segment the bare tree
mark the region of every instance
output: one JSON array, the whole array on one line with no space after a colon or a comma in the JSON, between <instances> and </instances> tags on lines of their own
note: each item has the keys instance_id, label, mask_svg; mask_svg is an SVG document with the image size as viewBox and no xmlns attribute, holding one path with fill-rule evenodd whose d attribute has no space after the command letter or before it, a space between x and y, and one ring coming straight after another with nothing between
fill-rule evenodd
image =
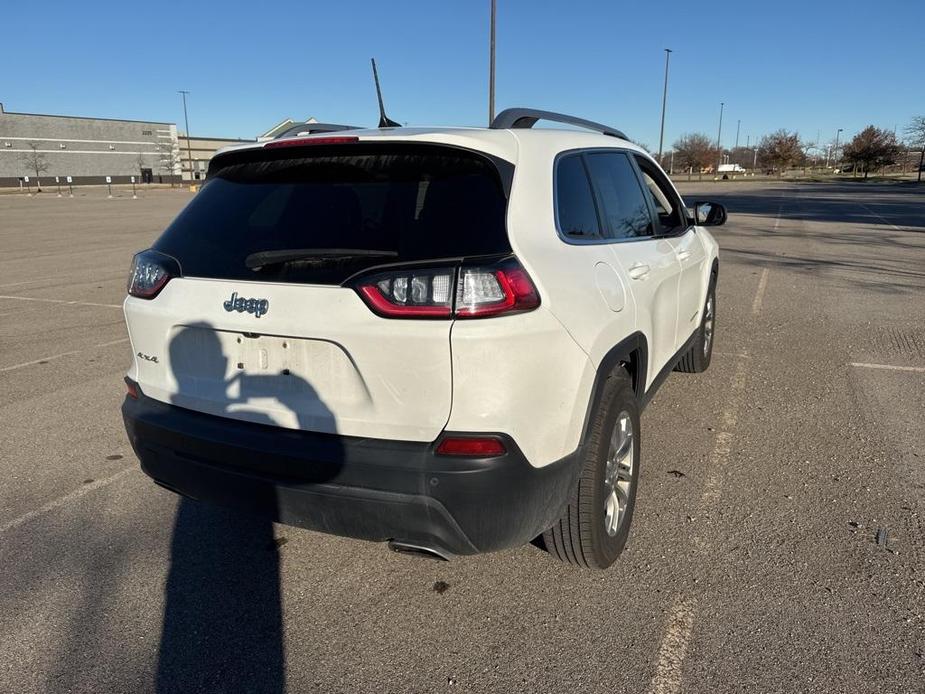
<instances>
[{"instance_id":1,"label":"bare tree","mask_svg":"<svg viewBox=\"0 0 925 694\"><path fill-rule=\"evenodd\" d=\"M921 183L923 170L925 166L925 116L915 116L905 130L905 134L908 139L909 144L916 149L921 149L919 160L917 181Z\"/></svg>"},{"instance_id":2,"label":"bare tree","mask_svg":"<svg viewBox=\"0 0 925 694\"><path fill-rule=\"evenodd\" d=\"M137 156L136 162L139 170L139 174L141 177L143 169L149 168L147 158L144 152L139 152Z\"/></svg>"},{"instance_id":3,"label":"bare tree","mask_svg":"<svg viewBox=\"0 0 925 694\"><path fill-rule=\"evenodd\" d=\"M842 156L856 166L861 165L864 171L864 178L866 179L871 168L877 169L895 162L896 158L900 151L900 147L892 131L880 129L870 125L855 136L844 148Z\"/></svg>"},{"instance_id":4,"label":"bare tree","mask_svg":"<svg viewBox=\"0 0 925 694\"><path fill-rule=\"evenodd\" d=\"M718 157L718 151L712 140L707 135L700 133L684 134L673 145L676 161L689 170L697 169L699 175L708 167L712 166Z\"/></svg>"},{"instance_id":5,"label":"bare tree","mask_svg":"<svg viewBox=\"0 0 925 694\"><path fill-rule=\"evenodd\" d=\"M172 141L165 143L159 143L157 148L158 150L160 170L167 176L172 188L174 186L176 179L180 173L181 162L181 158L178 145Z\"/></svg>"},{"instance_id":6,"label":"bare tree","mask_svg":"<svg viewBox=\"0 0 925 694\"><path fill-rule=\"evenodd\" d=\"M36 183L38 191L41 191L40 175L48 170L49 166L44 153L38 151L39 144L34 142L30 142L26 145L32 150L21 155L21 161L30 173L35 173Z\"/></svg>"},{"instance_id":7,"label":"bare tree","mask_svg":"<svg viewBox=\"0 0 925 694\"><path fill-rule=\"evenodd\" d=\"M798 134L781 129L776 132L763 137L759 145L759 156L763 165L777 172L779 177L784 170L801 161L803 157L803 152Z\"/></svg>"}]
</instances>

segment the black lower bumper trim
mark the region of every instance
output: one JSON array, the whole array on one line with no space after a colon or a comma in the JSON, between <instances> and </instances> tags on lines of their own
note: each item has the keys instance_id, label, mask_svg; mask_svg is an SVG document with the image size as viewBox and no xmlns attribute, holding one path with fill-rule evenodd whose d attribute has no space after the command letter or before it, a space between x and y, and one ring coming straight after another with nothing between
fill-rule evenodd
<instances>
[{"instance_id":1,"label":"black lower bumper trim","mask_svg":"<svg viewBox=\"0 0 925 694\"><path fill-rule=\"evenodd\" d=\"M200 413L157 401L140 394L138 399L126 398L122 408L126 429L144 471L162 486L189 497L214 502L271 517L280 522L344 536L377 541L392 541L431 549L443 555L471 554L524 544L548 528L561 513L579 473L578 453L539 469L531 466L510 436L501 435L508 453L492 459L453 458L434 455L432 444L341 436L291 430Z\"/></svg>"}]
</instances>

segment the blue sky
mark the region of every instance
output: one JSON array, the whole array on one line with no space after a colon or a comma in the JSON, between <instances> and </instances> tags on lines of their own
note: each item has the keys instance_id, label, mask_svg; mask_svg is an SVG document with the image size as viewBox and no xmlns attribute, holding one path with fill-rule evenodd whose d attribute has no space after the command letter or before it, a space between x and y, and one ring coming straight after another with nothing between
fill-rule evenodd
<instances>
[{"instance_id":1,"label":"blue sky","mask_svg":"<svg viewBox=\"0 0 925 694\"><path fill-rule=\"evenodd\" d=\"M184 128L178 89L190 89L190 125L195 135L252 137L287 117L372 125L378 117L368 58L376 56L390 117L411 124L483 125L487 118L488 0L305 2L131 2L57 0L46 2L6 2L2 19L0 98L6 110L171 121ZM497 105L526 105L569 112L622 128L632 138L657 149L665 48L673 48L665 148L682 133L700 131L716 137L720 101L726 102L722 144L731 147L741 118L740 143L780 128L798 130L805 139L829 141L840 126L849 135L871 123L900 132L913 115L925 114L925 54L921 39L925 18L925 3L919 0L731 2L622 2L498 0Z\"/></svg>"}]
</instances>

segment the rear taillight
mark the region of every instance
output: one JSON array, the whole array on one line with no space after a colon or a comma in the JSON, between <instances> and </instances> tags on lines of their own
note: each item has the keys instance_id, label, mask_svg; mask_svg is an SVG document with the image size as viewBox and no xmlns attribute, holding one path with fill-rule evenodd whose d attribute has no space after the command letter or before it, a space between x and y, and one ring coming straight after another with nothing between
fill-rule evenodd
<instances>
[{"instance_id":1,"label":"rear taillight","mask_svg":"<svg viewBox=\"0 0 925 694\"><path fill-rule=\"evenodd\" d=\"M499 267L461 267L456 294L456 316L462 318L483 317L505 313L533 310L539 305L539 297L535 287L525 270L515 261L508 261Z\"/></svg>"},{"instance_id":2,"label":"rear taillight","mask_svg":"<svg viewBox=\"0 0 925 694\"><path fill-rule=\"evenodd\" d=\"M527 273L515 259L509 258L497 263L482 265L465 265L437 268L402 268L363 277L354 283L354 287L370 308L379 315L391 318L476 318L532 310L541 303L536 288Z\"/></svg>"},{"instance_id":3,"label":"rear taillight","mask_svg":"<svg viewBox=\"0 0 925 694\"><path fill-rule=\"evenodd\" d=\"M362 281L356 288L360 294L373 311L385 317L410 318L443 318L450 317L452 312L452 289L455 276L455 268L441 268L398 271L376 275Z\"/></svg>"},{"instance_id":4,"label":"rear taillight","mask_svg":"<svg viewBox=\"0 0 925 694\"><path fill-rule=\"evenodd\" d=\"M127 288L129 295L144 299L152 299L160 292L170 279L180 275L179 265L175 259L153 250L147 250L135 255L132 262Z\"/></svg>"}]
</instances>

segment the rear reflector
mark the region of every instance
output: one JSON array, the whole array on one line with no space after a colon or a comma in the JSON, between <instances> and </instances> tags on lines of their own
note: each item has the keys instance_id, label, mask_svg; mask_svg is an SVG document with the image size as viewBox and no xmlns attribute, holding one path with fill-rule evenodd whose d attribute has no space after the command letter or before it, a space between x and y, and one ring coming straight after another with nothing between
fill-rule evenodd
<instances>
[{"instance_id":1,"label":"rear reflector","mask_svg":"<svg viewBox=\"0 0 925 694\"><path fill-rule=\"evenodd\" d=\"M138 391L137 384L132 380L126 377L125 382L127 390L127 395L133 399L138 399Z\"/></svg>"},{"instance_id":2,"label":"rear reflector","mask_svg":"<svg viewBox=\"0 0 925 694\"><path fill-rule=\"evenodd\" d=\"M437 448L436 453L440 455L455 456L484 457L496 457L506 454L506 448L500 439L488 437L447 437L442 440Z\"/></svg>"},{"instance_id":3,"label":"rear reflector","mask_svg":"<svg viewBox=\"0 0 925 694\"><path fill-rule=\"evenodd\" d=\"M263 146L268 149L290 147L298 147L312 145L329 145L355 143L359 141L359 137L308 137L304 138L288 139L269 142Z\"/></svg>"}]
</instances>

